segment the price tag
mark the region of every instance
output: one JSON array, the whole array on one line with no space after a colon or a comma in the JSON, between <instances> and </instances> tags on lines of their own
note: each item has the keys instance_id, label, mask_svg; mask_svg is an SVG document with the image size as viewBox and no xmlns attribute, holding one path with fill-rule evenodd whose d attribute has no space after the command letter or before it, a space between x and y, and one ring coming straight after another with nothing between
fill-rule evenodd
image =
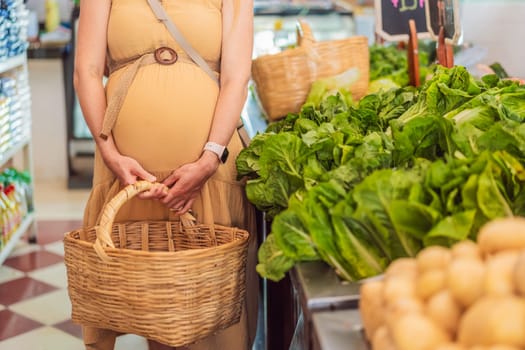
<instances>
[{"instance_id":1,"label":"price tag","mask_svg":"<svg viewBox=\"0 0 525 350\"><path fill-rule=\"evenodd\" d=\"M409 21L414 20L418 38L426 38L430 37L428 32L425 5L425 0L375 0L376 20L376 32L378 36L386 41L408 41L410 32Z\"/></svg>"},{"instance_id":2,"label":"price tag","mask_svg":"<svg viewBox=\"0 0 525 350\"><path fill-rule=\"evenodd\" d=\"M461 29L459 15L459 0L424 0L425 4L427 25L427 29L433 40L438 41L440 29L441 25L444 27L445 43L453 45L457 44L461 35Z\"/></svg>"}]
</instances>

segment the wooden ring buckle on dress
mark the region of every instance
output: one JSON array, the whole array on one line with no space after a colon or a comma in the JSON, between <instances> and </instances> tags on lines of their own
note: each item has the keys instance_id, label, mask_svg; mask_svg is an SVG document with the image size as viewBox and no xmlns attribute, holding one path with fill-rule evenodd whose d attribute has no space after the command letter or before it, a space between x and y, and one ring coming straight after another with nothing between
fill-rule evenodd
<instances>
[{"instance_id":1,"label":"wooden ring buckle on dress","mask_svg":"<svg viewBox=\"0 0 525 350\"><path fill-rule=\"evenodd\" d=\"M170 65L175 63L178 59L178 55L174 49L167 47L159 47L161 48L157 48L154 52L155 61L162 65ZM166 52L169 53L169 57L166 57L166 55L162 55Z\"/></svg>"}]
</instances>

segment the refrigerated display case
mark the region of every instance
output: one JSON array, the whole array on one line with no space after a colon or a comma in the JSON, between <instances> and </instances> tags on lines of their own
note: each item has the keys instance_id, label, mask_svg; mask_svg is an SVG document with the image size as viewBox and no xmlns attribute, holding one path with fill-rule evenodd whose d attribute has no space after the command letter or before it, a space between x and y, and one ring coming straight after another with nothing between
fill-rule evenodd
<instances>
[{"instance_id":1,"label":"refrigerated display case","mask_svg":"<svg viewBox=\"0 0 525 350\"><path fill-rule=\"evenodd\" d=\"M334 1L309 1L305 0L301 1L294 0L282 1L263 0L254 2L254 39L253 58L268 54L274 54L296 45L297 41L297 24L299 20L305 20L311 28L316 41L333 40L347 38L356 34L353 13L351 7L347 6L343 7L334 5ZM267 125L267 121L257 100L255 90L252 83L243 113L244 124L251 137L258 132L263 132Z\"/></svg>"},{"instance_id":2,"label":"refrigerated display case","mask_svg":"<svg viewBox=\"0 0 525 350\"><path fill-rule=\"evenodd\" d=\"M95 147L93 139L84 119L73 85L74 58L76 49L76 35L78 27L79 8L77 5L72 11L70 23L72 32L71 38L70 53L64 61L65 82L67 129L67 152L68 188L87 188L91 187Z\"/></svg>"},{"instance_id":3,"label":"refrigerated display case","mask_svg":"<svg viewBox=\"0 0 525 350\"><path fill-rule=\"evenodd\" d=\"M332 1L318 1L255 1L254 8L254 58L264 54L270 54L279 52L288 47L296 45L296 25L299 19L305 19L310 25L317 41L341 39L345 38L354 34L354 26L351 11L347 8L336 7Z\"/></svg>"}]
</instances>

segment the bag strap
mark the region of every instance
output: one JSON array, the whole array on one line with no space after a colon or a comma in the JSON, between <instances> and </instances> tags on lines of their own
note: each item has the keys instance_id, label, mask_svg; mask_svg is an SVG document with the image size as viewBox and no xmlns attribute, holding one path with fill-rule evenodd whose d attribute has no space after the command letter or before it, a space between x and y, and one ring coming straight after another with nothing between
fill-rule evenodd
<instances>
[{"instance_id":1,"label":"bag strap","mask_svg":"<svg viewBox=\"0 0 525 350\"><path fill-rule=\"evenodd\" d=\"M163 22L166 27L175 40L180 46L196 64L202 68L210 77L213 80L219 85L219 80L217 76L206 62L202 57L189 43L168 16L159 0L147 0L154 13L159 21Z\"/></svg>"}]
</instances>

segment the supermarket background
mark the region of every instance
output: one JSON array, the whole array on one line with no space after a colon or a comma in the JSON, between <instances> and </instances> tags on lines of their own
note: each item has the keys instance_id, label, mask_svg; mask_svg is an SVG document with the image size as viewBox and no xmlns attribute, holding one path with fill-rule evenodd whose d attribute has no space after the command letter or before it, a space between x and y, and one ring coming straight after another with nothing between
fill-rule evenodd
<instances>
[{"instance_id":1,"label":"supermarket background","mask_svg":"<svg viewBox=\"0 0 525 350\"><path fill-rule=\"evenodd\" d=\"M65 70L64 47L56 44L71 34L65 28L58 28L56 32L47 34L48 45L29 45L26 75L19 79L27 79L30 92L30 159L32 171L37 244L29 244L26 239L20 239L0 267L0 349L83 349L79 328L69 320L70 307L66 289L65 269L62 261L63 250L61 241L63 233L79 227L84 203L87 197L92 146L75 104L68 105L69 73ZM521 44L525 30L525 0L466 0L460 2L460 15L463 32L462 42L473 44L472 56L465 58L465 62L486 63L500 62L511 76L525 78L525 47ZM318 40L334 39L354 34L366 35L373 41L374 19L373 8L344 4L350 15L306 15ZM268 16L256 16L255 55L276 52L274 37L276 20L280 22L287 33L283 40L293 40L295 17ZM128 335L118 339L117 349L146 349L143 338ZM45 21L45 0L27 0L26 5L41 26ZM72 23L73 1L60 0L57 5L61 21L68 26ZM24 149L14 156L16 165L24 166ZM254 121L252 132L264 126ZM258 344L262 350L264 341L259 338ZM2 169L9 163L1 163Z\"/></svg>"},{"instance_id":2,"label":"supermarket background","mask_svg":"<svg viewBox=\"0 0 525 350\"><path fill-rule=\"evenodd\" d=\"M29 59L30 83L32 90L33 130L33 150L34 168L39 180L52 182L63 180L68 173L68 152L64 145L68 136L66 123L68 119L65 108L62 66L60 59ZM525 57L525 47L520 44L524 27L523 18L525 11L525 1L484 0L461 1L461 20L464 31L464 42L473 43L479 48L478 56L481 61L487 63L500 62L511 75L525 78L525 67L522 62ZM369 35L373 29L373 16L365 12L357 16L349 23L341 17L332 18L309 16L318 39L336 38L357 31ZM266 46L261 38L268 37L272 30L275 17L269 16L261 16L255 20L260 29L259 38L255 43L255 52L261 52ZM40 18L44 19L43 0L29 0L28 4L38 9ZM70 1L61 0L61 13L64 20L68 20ZM293 35L294 25L292 18L285 17L285 26ZM88 132L80 126L77 131L80 137ZM78 141L77 145L81 150L83 145ZM48 138L52 134L57 137Z\"/></svg>"}]
</instances>

